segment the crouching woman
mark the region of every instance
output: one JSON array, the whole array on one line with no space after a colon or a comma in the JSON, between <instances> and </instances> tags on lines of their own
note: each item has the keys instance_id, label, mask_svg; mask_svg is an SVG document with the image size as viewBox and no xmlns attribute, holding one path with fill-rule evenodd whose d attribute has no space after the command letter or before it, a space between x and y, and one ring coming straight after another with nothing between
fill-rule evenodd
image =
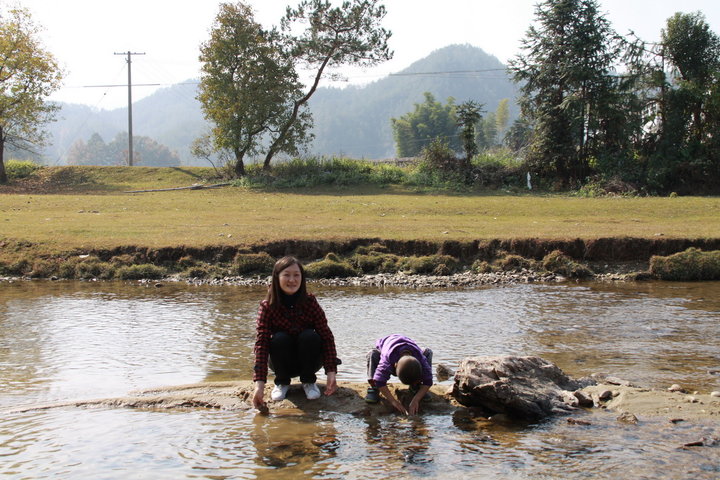
<instances>
[{"instance_id":1,"label":"crouching woman","mask_svg":"<svg viewBox=\"0 0 720 480\"><path fill-rule=\"evenodd\" d=\"M266 297L260 304L256 326L255 361L253 378L255 385L253 404L258 409L265 409L264 391L269 367L275 374L275 386L271 393L272 401L281 401L286 397L292 378L298 376L307 398L313 400L320 397L321 393L316 383L316 374L323 365L327 378L324 395L332 395L337 390L336 375L338 361L333 333L329 328L325 314L314 295L307 292L305 274L302 264L294 257L286 256L276 262L273 269L272 278Z\"/></svg>"}]
</instances>

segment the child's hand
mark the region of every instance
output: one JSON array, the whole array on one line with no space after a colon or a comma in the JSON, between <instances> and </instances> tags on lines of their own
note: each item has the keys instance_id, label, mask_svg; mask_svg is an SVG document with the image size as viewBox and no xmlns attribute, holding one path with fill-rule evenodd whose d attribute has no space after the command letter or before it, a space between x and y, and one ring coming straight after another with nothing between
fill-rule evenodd
<instances>
[{"instance_id":1,"label":"child's hand","mask_svg":"<svg viewBox=\"0 0 720 480\"><path fill-rule=\"evenodd\" d=\"M409 413L410 415L414 415L418 413L419 411L419 406L420 400L419 400L416 395L411 401L409 405Z\"/></svg>"},{"instance_id":2,"label":"child's hand","mask_svg":"<svg viewBox=\"0 0 720 480\"><path fill-rule=\"evenodd\" d=\"M405 415L408 415L408 411L400 401L396 399L393 399L392 403L395 409L399 411L401 413Z\"/></svg>"}]
</instances>

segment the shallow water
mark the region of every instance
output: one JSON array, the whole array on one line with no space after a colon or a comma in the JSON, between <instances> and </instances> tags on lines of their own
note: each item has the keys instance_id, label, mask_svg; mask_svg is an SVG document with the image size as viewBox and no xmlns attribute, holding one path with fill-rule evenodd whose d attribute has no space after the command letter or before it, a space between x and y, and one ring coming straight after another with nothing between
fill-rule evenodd
<instances>
[{"instance_id":1,"label":"shallow water","mask_svg":"<svg viewBox=\"0 0 720 480\"><path fill-rule=\"evenodd\" d=\"M563 417L534 425L499 425L459 415L365 418L325 411L315 416L292 410L265 417L246 412L59 408L0 417L0 476L11 478L380 478L384 477L491 478L720 478L720 447L680 448L683 444L709 436L720 436L718 421L670 423L665 419L642 418L638 425L621 424L612 413L596 409L581 416L592 425L570 425ZM364 382L364 355L377 336L392 332L406 333L434 351L434 361L454 366L465 356L506 354L537 355L554 362L573 377L603 371L645 386L663 388L675 383L706 393L720 388L720 307L720 283L652 283L524 285L463 290L420 291L391 289L319 288L312 286L329 318L343 362L338 380ZM124 395L133 390L206 381L250 379L255 312L264 289L251 287L197 287L169 284L160 287L123 283L63 282L0 283L0 411L20 405Z\"/></svg>"}]
</instances>

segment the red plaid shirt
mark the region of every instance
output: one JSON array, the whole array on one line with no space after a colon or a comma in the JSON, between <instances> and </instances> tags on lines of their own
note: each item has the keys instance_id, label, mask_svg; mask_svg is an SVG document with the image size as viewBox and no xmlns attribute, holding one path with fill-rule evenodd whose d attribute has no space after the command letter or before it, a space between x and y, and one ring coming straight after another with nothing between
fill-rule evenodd
<instances>
[{"instance_id":1,"label":"red plaid shirt","mask_svg":"<svg viewBox=\"0 0 720 480\"><path fill-rule=\"evenodd\" d=\"M271 308L267 301L263 300L260 304L257 320L257 333L254 351L255 355L255 362L253 380L266 382L267 378L270 341L273 334L282 331L291 335L296 336L305 329L312 328L318 333L322 340L322 356L325 373L337 371L337 355L334 337L327 323L327 319L324 312L313 294L308 294L307 300L291 309L281 304L278 308Z\"/></svg>"}]
</instances>

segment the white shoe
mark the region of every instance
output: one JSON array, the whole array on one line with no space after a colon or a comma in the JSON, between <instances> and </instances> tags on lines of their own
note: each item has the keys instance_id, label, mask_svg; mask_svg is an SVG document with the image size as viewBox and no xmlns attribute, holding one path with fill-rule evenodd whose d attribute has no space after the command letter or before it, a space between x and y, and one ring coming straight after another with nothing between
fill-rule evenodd
<instances>
[{"instance_id":1,"label":"white shoe","mask_svg":"<svg viewBox=\"0 0 720 480\"><path fill-rule=\"evenodd\" d=\"M306 396L308 400L314 400L320 398L321 393L316 383L303 383L302 386L305 392Z\"/></svg>"},{"instance_id":2,"label":"white shoe","mask_svg":"<svg viewBox=\"0 0 720 480\"><path fill-rule=\"evenodd\" d=\"M281 401L285 399L289 389L289 385L275 385L275 386L271 393L271 399L274 401Z\"/></svg>"}]
</instances>

